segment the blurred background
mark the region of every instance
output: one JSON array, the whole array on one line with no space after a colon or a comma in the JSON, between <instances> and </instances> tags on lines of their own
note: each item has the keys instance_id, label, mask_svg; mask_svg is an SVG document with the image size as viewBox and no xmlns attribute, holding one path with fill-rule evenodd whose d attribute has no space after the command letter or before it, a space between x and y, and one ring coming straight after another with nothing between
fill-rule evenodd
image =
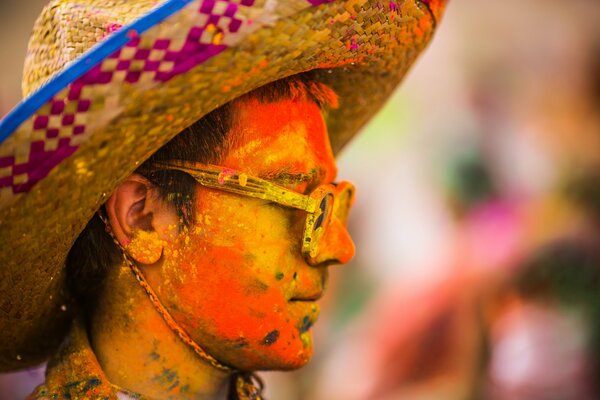
<instances>
[{"instance_id":1,"label":"blurred background","mask_svg":"<svg viewBox=\"0 0 600 400\"><path fill-rule=\"evenodd\" d=\"M359 192L349 225L358 249L352 264L332 269L330 289L323 301L323 314L315 329L316 357L305 369L291 373L265 373L267 398L288 400L447 399L567 400L600 398L600 4L599 0L505 0L501 1L453 0L434 40L386 107L339 157L340 178L355 182ZM20 100L21 70L31 26L47 0L0 0L0 31L5 39L0 46L0 111L3 116ZM43 378L43 366L19 373L0 375L0 400L23 399Z\"/></svg>"}]
</instances>

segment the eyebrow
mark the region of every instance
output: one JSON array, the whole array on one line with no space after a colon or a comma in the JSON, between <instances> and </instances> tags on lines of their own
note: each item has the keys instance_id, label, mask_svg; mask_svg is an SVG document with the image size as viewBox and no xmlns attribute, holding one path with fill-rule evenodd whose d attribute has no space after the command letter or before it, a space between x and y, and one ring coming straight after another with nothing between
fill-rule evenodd
<instances>
[{"instance_id":1,"label":"eyebrow","mask_svg":"<svg viewBox=\"0 0 600 400\"><path fill-rule=\"evenodd\" d=\"M324 171L316 168L307 173L303 172L292 172L287 168L283 168L276 171L268 171L259 175L260 178L279 184L283 185L290 184L309 183L313 183L321 176L325 176Z\"/></svg>"}]
</instances>

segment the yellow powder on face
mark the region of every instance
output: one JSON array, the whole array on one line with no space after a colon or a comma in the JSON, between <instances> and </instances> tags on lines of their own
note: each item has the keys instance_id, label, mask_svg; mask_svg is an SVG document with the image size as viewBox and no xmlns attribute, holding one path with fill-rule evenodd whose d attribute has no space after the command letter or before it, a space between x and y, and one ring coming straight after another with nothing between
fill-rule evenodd
<instances>
[{"instance_id":1,"label":"yellow powder on face","mask_svg":"<svg viewBox=\"0 0 600 400\"><path fill-rule=\"evenodd\" d=\"M241 175L240 173L238 180L239 178L239 184L243 187L245 187L247 183L247 179L248 179L247 175L242 173Z\"/></svg>"}]
</instances>

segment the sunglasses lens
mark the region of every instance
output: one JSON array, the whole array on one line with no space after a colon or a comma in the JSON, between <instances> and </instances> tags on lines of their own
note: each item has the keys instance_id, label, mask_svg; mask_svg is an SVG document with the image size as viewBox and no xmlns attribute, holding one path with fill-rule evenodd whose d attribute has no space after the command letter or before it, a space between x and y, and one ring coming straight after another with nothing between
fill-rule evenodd
<instances>
[{"instance_id":1,"label":"sunglasses lens","mask_svg":"<svg viewBox=\"0 0 600 400\"><path fill-rule=\"evenodd\" d=\"M318 205L317 209L308 215L305 226L302 251L304 256L313 259L318 256L320 239L326 234L330 221L334 218L345 225L347 220L348 214L354 199L354 186L348 182L340 182L342 183L325 185L317 189L310 195L312 199L316 200Z\"/></svg>"},{"instance_id":2,"label":"sunglasses lens","mask_svg":"<svg viewBox=\"0 0 600 400\"><path fill-rule=\"evenodd\" d=\"M320 214L314 224L313 231L315 231L322 227L326 229L326 224L330 215L333 203L333 195L329 193L325 196L322 199L319 206L319 210Z\"/></svg>"}]
</instances>

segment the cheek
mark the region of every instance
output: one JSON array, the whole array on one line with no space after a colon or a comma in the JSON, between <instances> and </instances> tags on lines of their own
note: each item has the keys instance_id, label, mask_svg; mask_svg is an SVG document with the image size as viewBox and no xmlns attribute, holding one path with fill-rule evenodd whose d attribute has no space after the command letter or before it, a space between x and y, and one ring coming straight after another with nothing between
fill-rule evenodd
<instances>
[{"instance_id":1,"label":"cheek","mask_svg":"<svg viewBox=\"0 0 600 400\"><path fill-rule=\"evenodd\" d=\"M205 200L196 204L196 222L190 233L205 237L209 242L227 238L230 245L246 245L245 251L251 251L250 246L258 243L262 240L281 240L290 236L290 223L294 217L295 211L260 200L232 195L217 191L204 189L196 196Z\"/></svg>"},{"instance_id":2,"label":"cheek","mask_svg":"<svg viewBox=\"0 0 600 400\"><path fill-rule=\"evenodd\" d=\"M185 321L185 327L199 343L205 343L206 338L215 338L219 342L216 346L242 353L248 361L260 362L268 351L287 364L300 365L310 358L310 347L311 343L303 329L309 314L311 324L318 310L309 310L287 302L289 295L283 282L278 280L274 268L263 268L254 264L254 260L230 247L208 247L204 253L182 252L178 260L179 269L191 272L185 281L174 286L179 311L174 316L179 321Z\"/></svg>"},{"instance_id":3,"label":"cheek","mask_svg":"<svg viewBox=\"0 0 600 400\"><path fill-rule=\"evenodd\" d=\"M279 270L278 263L277 250L272 248L256 253L245 251L244 245L240 243L229 246L216 245L213 240L201 246L186 246L177 252L177 256L173 258L173 267L179 272L173 284L174 293L178 299L177 304L190 310L189 316L194 315L200 318L189 319L193 329L209 329L217 331L220 337L235 339L240 332L249 332L258 320L280 316L284 308L286 297L286 290L282 283L277 281L275 270ZM193 242L203 240L191 235Z\"/></svg>"},{"instance_id":4,"label":"cheek","mask_svg":"<svg viewBox=\"0 0 600 400\"><path fill-rule=\"evenodd\" d=\"M259 267L263 270L270 268L278 268L299 262L301 257L300 249L305 216L302 212L267 203L261 200L238 198L220 193L210 192L205 197L208 201L198 206L196 216L196 224L190 228L189 237L185 237L185 245L194 247L193 252L200 252L211 258L216 264L221 259L239 254L243 260ZM228 265L236 265L236 261L232 260ZM254 271L258 273L267 271Z\"/></svg>"},{"instance_id":5,"label":"cheek","mask_svg":"<svg viewBox=\"0 0 600 400\"><path fill-rule=\"evenodd\" d=\"M310 357L310 342L302 329L309 313L312 322L317 311L292 305L286 300L292 297L294 288L292 281L294 273L303 262L296 244L301 239L291 240L290 236L298 233L288 223L297 216L278 207L261 205L254 206L242 201L224 201L221 197L219 210L198 210L197 222L170 247L168 260L163 269L167 277L164 288L174 317L201 343L206 343L206 338L215 338L236 351L243 351L246 359L259 361L268 350L288 364L300 365Z\"/></svg>"}]
</instances>

